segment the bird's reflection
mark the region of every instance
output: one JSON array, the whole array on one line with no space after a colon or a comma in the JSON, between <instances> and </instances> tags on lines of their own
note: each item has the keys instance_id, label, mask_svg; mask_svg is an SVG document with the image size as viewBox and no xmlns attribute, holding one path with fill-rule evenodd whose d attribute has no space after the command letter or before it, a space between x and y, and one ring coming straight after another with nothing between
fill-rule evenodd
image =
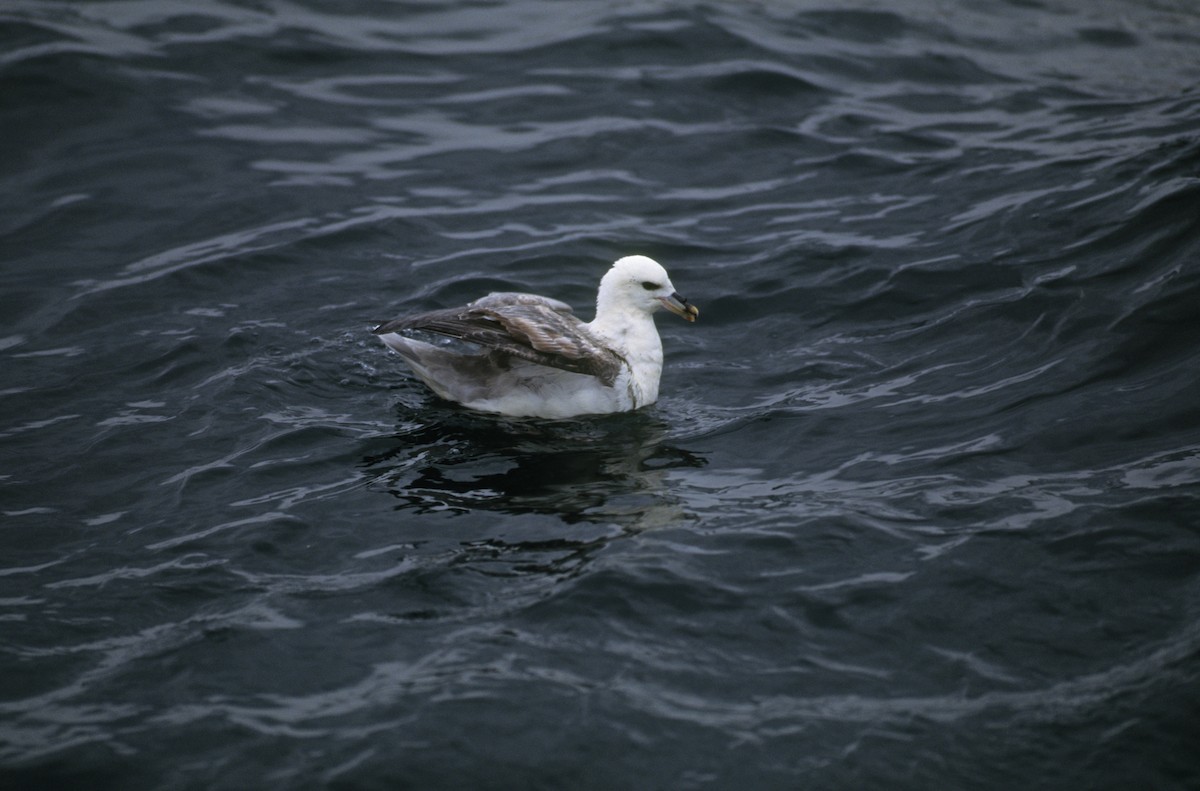
<instances>
[{"instance_id":1,"label":"bird's reflection","mask_svg":"<svg viewBox=\"0 0 1200 791\"><path fill-rule=\"evenodd\" d=\"M670 469L704 466L702 456L663 443L669 427L650 414L636 413L557 422L510 420L480 416L448 406L421 413L426 420L403 423L394 436L391 448L363 459L366 467L376 473L376 480L400 501L399 508L429 511L482 509L507 514L551 514L567 522L598 521L628 525L654 521L665 510L681 511L666 486Z\"/></svg>"},{"instance_id":2,"label":"bird's reflection","mask_svg":"<svg viewBox=\"0 0 1200 791\"><path fill-rule=\"evenodd\" d=\"M396 499L396 509L406 516L395 524L415 557L423 557L408 592L424 603L414 611L428 611L438 618L521 608L566 593L559 581L582 578L613 542L651 528L678 525L697 518L671 490L673 471L704 466L706 459L666 443L669 426L649 412L558 422L507 420L480 416L450 405L437 404L403 412L396 433L362 461L374 488ZM466 518L446 520L419 518L434 513L460 514ZM504 577L502 596L494 587ZM480 520L481 511L495 518Z\"/></svg>"}]
</instances>

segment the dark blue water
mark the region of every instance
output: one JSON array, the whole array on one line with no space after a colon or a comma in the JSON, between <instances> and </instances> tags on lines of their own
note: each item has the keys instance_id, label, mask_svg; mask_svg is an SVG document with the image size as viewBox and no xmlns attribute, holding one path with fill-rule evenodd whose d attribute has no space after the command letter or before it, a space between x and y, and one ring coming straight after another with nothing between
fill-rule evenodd
<instances>
[{"instance_id":1,"label":"dark blue water","mask_svg":"<svg viewBox=\"0 0 1200 791\"><path fill-rule=\"evenodd\" d=\"M1200 92L1200 10L1188 0L754 3L56 2L14 0L0 9L0 782L12 789L788 788L1187 789L1200 782ZM633 414L548 423L480 418L437 400L369 332L371 322L504 290L531 290L572 302L585 317L607 264L630 252L655 256L703 313L697 325L660 317L667 362L659 405Z\"/></svg>"}]
</instances>

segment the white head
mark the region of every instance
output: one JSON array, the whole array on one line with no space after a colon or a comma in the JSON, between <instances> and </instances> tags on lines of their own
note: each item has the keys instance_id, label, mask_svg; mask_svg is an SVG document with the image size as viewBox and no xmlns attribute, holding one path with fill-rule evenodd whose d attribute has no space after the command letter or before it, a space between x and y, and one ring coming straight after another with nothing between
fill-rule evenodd
<instances>
[{"instance_id":1,"label":"white head","mask_svg":"<svg viewBox=\"0 0 1200 791\"><path fill-rule=\"evenodd\" d=\"M597 315L613 310L627 311L631 309L650 314L662 306L689 321L696 321L699 310L676 292L665 269L651 258L639 254L618 259L601 280L597 301Z\"/></svg>"}]
</instances>

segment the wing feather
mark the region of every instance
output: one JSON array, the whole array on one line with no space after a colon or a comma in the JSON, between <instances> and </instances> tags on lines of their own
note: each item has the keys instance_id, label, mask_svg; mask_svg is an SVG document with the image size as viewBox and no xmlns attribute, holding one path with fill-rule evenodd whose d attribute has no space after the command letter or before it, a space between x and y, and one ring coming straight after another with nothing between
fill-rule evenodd
<instances>
[{"instance_id":1,"label":"wing feather","mask_svg":"<svg viewBox=\"0 0 1200 791\"><path fill-rule=\"evenodd\" d=\"M372 330L376 334L410 331L429 332L475 344L490 351L550 367L596 377L610 387L615 381L623 361L616 352L603 345L571 311L565 303L535 295L515 293L494 293L461 308L434 311L385 322Z\"/></svg>"}]
</instances>

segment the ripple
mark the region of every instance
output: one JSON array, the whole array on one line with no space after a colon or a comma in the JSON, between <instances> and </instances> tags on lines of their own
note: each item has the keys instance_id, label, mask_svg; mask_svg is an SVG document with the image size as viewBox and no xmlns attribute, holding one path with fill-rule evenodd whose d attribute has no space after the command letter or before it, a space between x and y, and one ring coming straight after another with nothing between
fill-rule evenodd
<instances>
[{"instance_id":1,"label":"ripple","mask_svg":"<svg viewBox=\"0 0 1200 791\"><path fill-rule=\"evenodd\" d=\"M683 5L394 3L359 8L207 1L64 6L24 1L6 13L0 119L13 134L3 166L3 460L3 770L17 785L254 786L264 774L290 785L436 787L453 765L459 786L579 786L745 787L1096 784L1096 744L1110 784L1168 786L1193 775L1179 690L1195 687L1198 435L1195 401L1197 84L1195 13L1105 0L1078 11L1029 3L797 9L786 4ZM546 424L474 416L437 400L369 335L372 320L515 288L556 295L588 314L597 276L613 258L636 250L661 259L705 315L693 328L664 321L663 400L637 413Z\"/></svg>"}]
</instances>

